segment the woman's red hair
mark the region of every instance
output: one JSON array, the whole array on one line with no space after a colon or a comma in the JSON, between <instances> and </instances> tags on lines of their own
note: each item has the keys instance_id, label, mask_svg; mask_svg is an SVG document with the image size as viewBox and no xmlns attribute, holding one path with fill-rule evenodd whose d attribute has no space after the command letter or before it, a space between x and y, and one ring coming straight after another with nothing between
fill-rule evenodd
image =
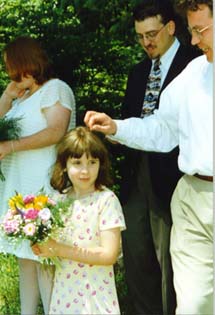
<instances>
[{"instance_id":1,"label":"woman's red hair","mask_svg":"<svg viewBox=\"0 0 215 315\"><path fill-rule=\"evenodd\" d=\"M46 53L40 44L38 40L26 36L22 36L17 38L11 42L7 45L4 51L4 56L6 67L8 74L13 81L21 81L21 76L32 75L35 80L37 84L42 84L48 80L53 77L53 73L49 59Z\"/></svg>"}]
</instances>

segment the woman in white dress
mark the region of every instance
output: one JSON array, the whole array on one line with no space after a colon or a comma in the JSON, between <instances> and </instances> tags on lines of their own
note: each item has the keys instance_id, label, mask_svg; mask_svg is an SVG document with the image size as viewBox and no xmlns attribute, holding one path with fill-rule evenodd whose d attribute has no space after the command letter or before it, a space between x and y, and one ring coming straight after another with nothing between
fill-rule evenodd
<instances>
[{"instance_id":1,"label":"woman in white dress","mask_svg":"<svg viewBox=\"0 0 215 315\"><path fill-rule=\"evenodd\" d=\"M27 37L19 37L7 45L4 52L4 58L7 72L11 80L0 98L0 117L21 117L21 135L20 140L0 142L0 151L1 169L6 179L5 183L0 181L0 216L4 215L7 209L7 203L9 198L17 191L23 194L36 193L44 186L46 192L51 192L50 179L50 174L51 168L56 158L56 151L55 146L68 130L75 126L75 101L73 93L70 87L64 82L58 79L54 78L50 63L46 53L42 48L37 40ZM45 313L48 313L50 299L52 287L53 275L51 268L47 271L41 268L37 258L32 252L28 242L23 242L18 248L14 249L1 237L0 243L1 251L14 254L18 257L20 274L20 284L21 314L36 314L39 299L39 295L41 295Z\"/></svg>"}]
</instances>

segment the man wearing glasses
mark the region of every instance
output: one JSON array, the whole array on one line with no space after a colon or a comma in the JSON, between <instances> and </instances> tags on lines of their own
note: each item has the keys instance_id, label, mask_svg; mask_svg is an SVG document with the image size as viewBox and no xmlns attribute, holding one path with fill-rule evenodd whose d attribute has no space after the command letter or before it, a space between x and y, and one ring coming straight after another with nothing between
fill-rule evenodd
<instances>
[{"instance_id":1,"label":"man wearing glasses","mask_svg":"<svg viewBox=\"0 0 215 315\"><path fill-rule=\"evenodd\" d=\"M131 147L142 150L160 152L169 152L179 144L179 151L178 164L180 170L185 174L179 181L173 195L171 203L171 210L173 223L171 233L170 249L174 275L174 285L176 292L177 303L176 314L185 315L197 314L202 315L213 315L213 309L213 171L213 26L213 5L212 0L177 0L178 7L186 13L189 28L192 38L190 43L199 47L204 55L193 60L168 86L163 92L160 99L159 109L152 115L144 119L132 118L122 121L115 121L103 113L90 112L86 114L85 121L90 128L114 136L110 138Z\"/></svg>"},{"instance_id":2,"label":"man wearing glasses","mask_svg":"<svg viewBox=\"0 0 215 315\"><path fill-rule=\"evenodd\" d=\"M127 229L123 234L123 249L126 278L133 308L132 314L174 314L176 305L173 284L172 269L169 248L170 231L172 223L170 211L170 199L177 182L181 175L177 166L178 147L167 154L150 153L122 147L119 149L125 156L121 169L122 178L120 195L126 220ZM134 9L133 14L137 41L145 52L146 58L134 67L129 75L125 97L122 107L122 118L137 117L145 117L151 115L158 106L160 92L180 73L190 60L198 55L192 48L181 45L175 36L176 24L176 19L174 11L170 2L162 0L145 0ZM146 87L150 84L148 78L153 75L151 70L159 59L160 76L153 77L152 90L154 86L155 91L151 91ZM151 95L154 100L149 100Z\"/></svg>"}]
</instances>

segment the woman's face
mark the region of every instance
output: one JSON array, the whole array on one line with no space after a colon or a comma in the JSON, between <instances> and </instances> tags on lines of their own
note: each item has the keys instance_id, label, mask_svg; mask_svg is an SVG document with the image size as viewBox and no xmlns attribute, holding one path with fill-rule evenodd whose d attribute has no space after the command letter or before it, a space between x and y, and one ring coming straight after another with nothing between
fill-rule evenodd
<instances>
[{"instance_id":1,"label":"woman's face","mask_svg":"<svg viewBox=\"0 0 215 315\"><path fill-rule=\"evenodd\" d=\"M14 82L16 89L20 91L21 93L25 93L25 91L29 91L28 95L30 96L31 95L41 86L39 85L38 85L33 77L34 76L28 75L24 76L21 76L21 80L17 81L16 80L12 80L13 78L11 77L12 82Z\"/></svg>"},{"instance_id":2,"label":"woman's face","mask_svg":"<svg viewBox=\"0 0 215 315\"><path fill-rule=\"evenodd\" d=\"M26 90L28 89L34 91L34 89L37 89L39 85L36 82L33 76L29 74L19 76L21 75L9 67L7 63L7 57L5 53L4 55L4 60L6 67L8 75L10 78L12 82L13 80L16 84L16 87L21 90Z\"/></svg>"},{"instance_id":3,"label":"woman's face","mask_svg":"<svg viewBox=\"0 0 215 315\"><path fill-rule=\"evenodd\" d=\"M16 82L16 85L18 88L28 90L26 89L32 90L33 87L37 85L34 78L32 77L34 76L29 75L23 76L22 74L21 79L21 81L17 81L13 80Z\"/></svg>"}]
</instances>

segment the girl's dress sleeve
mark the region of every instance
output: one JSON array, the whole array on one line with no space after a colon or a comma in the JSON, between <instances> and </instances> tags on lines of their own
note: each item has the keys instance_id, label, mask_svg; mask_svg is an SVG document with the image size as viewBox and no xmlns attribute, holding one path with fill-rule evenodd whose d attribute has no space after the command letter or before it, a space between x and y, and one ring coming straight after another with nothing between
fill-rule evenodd
<instances>
[{"instance_id":1,"label":"girl's dress sleeve","mask_svg":"<svg viewBox=\"0 0 215 315\"><path fill-rule=\"evenodd\" d=\"M122 208L118 198L117 197L112 191L108 190L107 189L104 193L101 204L100 203L99 224L99 228L102 232L102 230L107 230L113 228L120 227L121 232L122 231L126 229L124 217L122 210Z\"/></svg>"}]
</instances>

